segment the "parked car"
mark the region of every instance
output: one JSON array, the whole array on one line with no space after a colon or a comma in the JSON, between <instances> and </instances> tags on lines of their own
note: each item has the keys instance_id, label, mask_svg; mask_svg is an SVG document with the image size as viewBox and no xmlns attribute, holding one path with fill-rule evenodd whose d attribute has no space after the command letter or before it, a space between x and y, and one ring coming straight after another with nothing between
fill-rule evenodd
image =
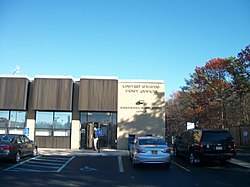
<instances>
[{"instance_id":1,"label":"parked car","mask_svg":"<svg viewBox=\"0 0 250 187\"><path fill-rule=\"evenodd\" d=\"M217 129L189 129L191 130L184 131L181 135L176 137L173 147L173 155L176 156L182 155L189 158L189 162L193 165L202 161L206 159L213 159L221 161L222 164L227 164L227 161L235 156L236 152L236 145L234 140L232 136L229 131L221 129L215 130Z\"/></svg>"},{"instance_id":2,"label":"parked car","mask_svg":"<svg viewBox=\"0 0 250 187\"><path fill-rule=\"evenodd\" d=\"M166 143L162 138L158 137L151 136L148 136L144 137L140 137L136 138L134 143L130 145L129 153L132 165L133 166L137 165L138 164L163 164L168 167L169 167L171 163L170 150L170 149Z\"/></svg>"},{"instance_id":3,"label":"parked car","mask_svg":"<svg viewBox=\"0 0 250 187\"><path fill-rule=\"evenodd\" d=\"M5 134L1 134L0 137L0 159L8 159L13 161L17 163L20 161L21 157L30 156L37 156L38 154L38 148L36 142L35 142L31 140L26 136L25 135Z\"/></svg>"}]
</instances>

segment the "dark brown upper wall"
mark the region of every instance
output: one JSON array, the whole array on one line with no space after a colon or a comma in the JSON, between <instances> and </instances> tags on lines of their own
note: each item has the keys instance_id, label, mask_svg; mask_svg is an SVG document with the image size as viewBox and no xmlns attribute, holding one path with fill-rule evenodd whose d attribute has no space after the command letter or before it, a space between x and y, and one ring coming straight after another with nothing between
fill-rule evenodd
<instances>
[{"instance_id":1,"label":"dark brown upper wall","mask_svg":"<svg viewBox=\"0 0 250 187\"><path fill-rule=\"evenodd\" d=\"M31 107L35 110L52 110L71 111L72 109L72 98L73 84L73 80L69 78L36 78L34 79L33 100L33 107Z\"/></svg>"},{"instance_id":2,"label":"dark brown upper wall","mask_svg":"<svg viewBox=\"0 0 250 187\"><path fill-rule=\"evenodd\" d=\"M9 110L26 110L27 106L27 100L28 90L29 80L28 78L16 77L0 77L0 109Z\"/></svg>"},{"instance_id":3,"label":"dark brown upper wall","mask_svg":"<svg viewBox=\"0 0 250 187\"><path fill-rule=\"evenodd\" d=\"M79 98L79 103L78 107L79 111L117 111L118 86L118 80L110 79L80 79Z\"/></svg>"}]
</instances>

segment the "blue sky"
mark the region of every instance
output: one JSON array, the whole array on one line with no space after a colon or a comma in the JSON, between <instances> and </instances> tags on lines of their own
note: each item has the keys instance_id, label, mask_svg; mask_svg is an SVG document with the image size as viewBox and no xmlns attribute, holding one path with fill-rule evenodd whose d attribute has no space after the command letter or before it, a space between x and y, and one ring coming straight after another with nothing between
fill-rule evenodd
<instances>
[{"instance_id":1,"label":"blue sky","mask_svg":"<svg viewBox=\"0 0 250 187\"><path fill-rule=\"evenodd\" d=\"M121 79L165 80L166 96L178 90L185 85L185 79L189 79L189 74L193 73L196 66L201 66L212 58L236 56L238 52L250 43L250 0L244 0L135 0L0 0L0 74L12 74L17 66L21 67L18 75L26 75L30 77L37 75L68 75L78 78L82 76L115 76Z\"/></svg>"}]
</instances>

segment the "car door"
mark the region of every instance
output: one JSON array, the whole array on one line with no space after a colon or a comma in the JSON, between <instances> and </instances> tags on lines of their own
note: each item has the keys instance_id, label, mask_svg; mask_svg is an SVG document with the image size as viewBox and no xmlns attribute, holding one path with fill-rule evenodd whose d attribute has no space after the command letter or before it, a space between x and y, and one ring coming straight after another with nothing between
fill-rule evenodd
<instances>
[{"instance_id":1,"label":"car door","mask_svg":"<svg viewBox=\"0 0 250 187\"><path fill-rule=\"evenodd\" d=\"M34 148L33 144L33 140L32 142L27 136L23 136L23 138L27 148L26 152L26 156L27 154L31 154L33 151L33 146Z\"/></svg>"},{"instance_id":2,"label":"car door","mask_svg":"<svg viewBox=\"0 0 250 187\"><path fill-rule=\"evenodd\" d=\"M190 133L191 132L187 131L182 135L182 153L186 155L188 154L189 147Z\"/></svg>"},{"instance_id":3,"label":"car door","mask_svg":"<svg viewBox=\"0 0 250 187\"><path fill-rule=\"evenodd\" d=\"M20 149L21 147L21 156L26 156L28 153L28 147L27 138L26 140L25 136L21 135L23 136L20 136L21 142Z\"/></svg>"},{"instance_id":4,"label":"car door","mask_svg":"<svg viewBox=\"0 0 250 187\"><path fill-rule=\"evenodd\" d=\"M184 149L184 145L185 137L186 132L183 132L179 137L177 141L178 152L179 151L181 153L183 153Z\"/></svg>"}]
</instances>

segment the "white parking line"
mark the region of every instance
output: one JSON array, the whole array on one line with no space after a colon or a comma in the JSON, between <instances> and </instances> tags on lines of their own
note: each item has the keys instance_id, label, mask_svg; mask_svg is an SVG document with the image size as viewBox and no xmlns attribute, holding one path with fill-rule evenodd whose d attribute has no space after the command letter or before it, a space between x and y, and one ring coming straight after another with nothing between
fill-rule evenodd
<instances>
[{"instance_id":1,"label":"white parking line","mask_svg":"<svg viewBox=\"0 0 250 187\"><path fill-rule=\"evenodd\" d=\"M17 167L27 162L36 158L39 158L41 156L36 156L38 157L32 158L29 159L14 165L8 168L4 169L4 171L7 171Z\"/></svg>"},{"instance_id":2,"label":"white parking line","mask_svg":"<svg viewBox=\"0 0 250 187\"><path fill-rule=\"evenodd\" d=\"M31 158L27 160L14 165L8 168L4 169L4 171L8 171L25 172L58 172L62 171L63 167L64 169L68 163L76 157L74 156L73 156L69 158L63 158L54 157L54 159L46 159L48 160L41 158L43 157L39 156L37 157ZM42 169L40 170L37 168L41 168ZM25 168L25 166L27 167L29 168ZM42 168L45 168L45 170L43 169ZM60 159L62 160L57 160Z\"/></svg>"},{"instance_id":3,"label":"white parking line","mask_svg":"<svg viewBox=\"0 0 250 187\"><path fill-rule=\"evenodd\" d=\"M71 157L60 169L56 172L60 172L69 162L75 158L75 156Z\"/></svg>"},{"instance_id":4,"label":"white parking line","mask_svg":"<svg viewBox=\"0 0 250 187\"><path fill-rule=\"evenodd\" d=\"M46 165L59 166L63 165L60 163L52 163L44 162L40 162L35 160L31 160L27 163L31 164L35 165L33 164Z\"/></svg>"},{"instance_id":5,"label":"white parking line","mask_svg":"<svg viewBox=\"0 0 250 187\"><path fill-rule=\"evenodd\" d=\"M190 170L184 167L173 161L171 161L171 162L180 168L188 172L192 172Z\"/></svg>"}]
</instances>

